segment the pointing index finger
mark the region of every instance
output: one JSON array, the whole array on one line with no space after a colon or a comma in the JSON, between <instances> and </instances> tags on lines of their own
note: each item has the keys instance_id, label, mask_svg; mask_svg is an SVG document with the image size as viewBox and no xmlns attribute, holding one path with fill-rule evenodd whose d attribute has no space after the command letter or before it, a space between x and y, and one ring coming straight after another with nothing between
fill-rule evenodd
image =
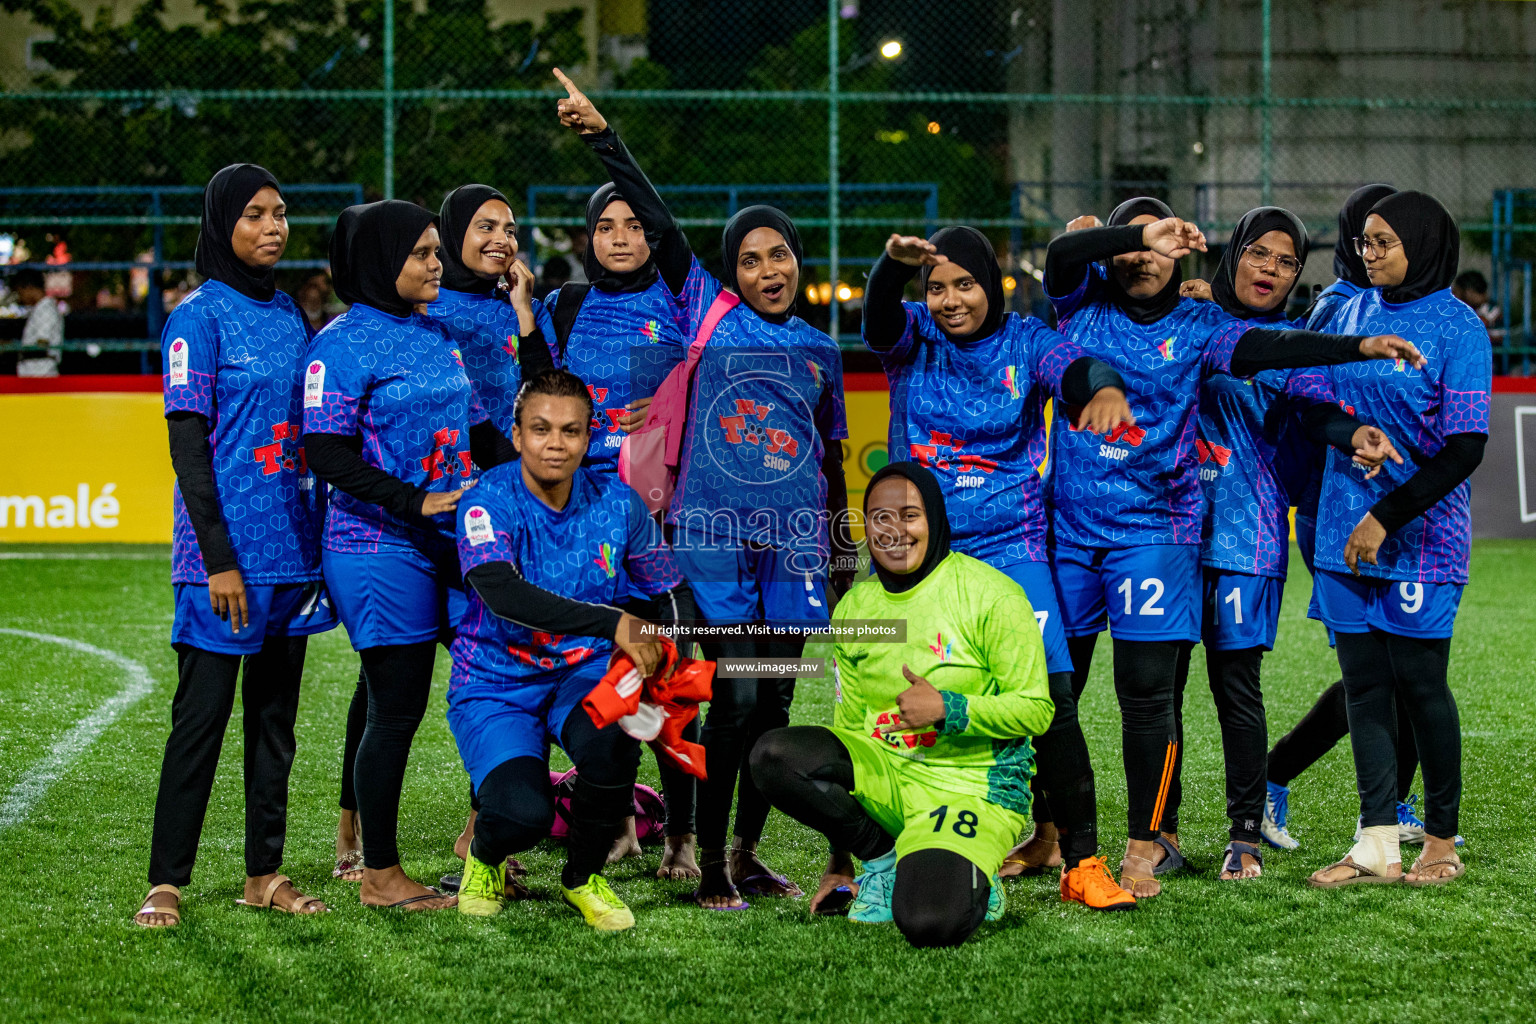
<instances>
[{"instance_id":1,"label":"pointing index finger","mask_svg":"<svg viewBox=\"0 0 1536 1024\"><path fill-rule=\"evenodd\" d=\"M582 98L583 94L569 78L558 68L554 68L553 73L562 86L566 89L570 98L575 99Z\"/></svg>"}]
</instances>

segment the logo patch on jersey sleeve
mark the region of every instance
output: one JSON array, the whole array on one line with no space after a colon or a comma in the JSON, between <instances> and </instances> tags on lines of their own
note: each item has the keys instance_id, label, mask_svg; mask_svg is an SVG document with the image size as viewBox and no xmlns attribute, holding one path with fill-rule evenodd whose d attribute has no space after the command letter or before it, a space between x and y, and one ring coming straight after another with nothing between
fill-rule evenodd
<instances>
[{"instance_id":1,"label":"logo patch on jersey sleeve","mask_svg":"<svg viewBox=\"0 0 1536 1024\"><path fill-rule=\"evenodd\" d=\"M189 354L189 346L184 338L175 338L172 343L170 349L169 366L170 386L186 386L189 382L188 370Z\"/></svg>"},{"instance_id":2,"label":"logo patch on jersey sleeve","mask_svg":"<svg viewBox=\"0 0 1536 1024\"><path fill-rule=\"evenodd\" d=\"M311 362L307 367L304 387L303 408L320 408L323 404L324 387L326 368L323 362L317 360Z\"/></svg>"},{"instance_id":3,"label":"logo patch on jersey sleeve","mask_svg":"<svg viewBox=\"0 0 1536 1024\"><path fill-rule=\"evenodd\" d=\"M469 544L473 547L492 542L494 538L494 529L491 518L487 510L482 506L477 505L469 508L465 515L465 534Z\"/></svg>"}]
</instances>

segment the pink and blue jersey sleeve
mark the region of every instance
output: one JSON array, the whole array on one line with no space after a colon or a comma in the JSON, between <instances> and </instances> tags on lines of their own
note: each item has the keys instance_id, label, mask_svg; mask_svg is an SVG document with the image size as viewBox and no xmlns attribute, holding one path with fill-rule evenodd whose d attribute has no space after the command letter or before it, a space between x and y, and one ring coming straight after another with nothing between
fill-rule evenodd
<instances>
[{"instance_id":1,"label":"pink and blue jersey sleeve","mask_svg":"<svg viewBox=\"0 0 1536 1024\"><path fill-rule=\"evenodd\" d=\"M1031 357L1033 379L1055 398L1061 398L1062 379L1070 365L1085 354L1075 342L1031 318L1023 322L1030 328L1027 338L1028 349Z\"/></svg>"},{"instance_id":2,"label":"pink and blue jersey sleeve","mask_svg":"<svg viewBox=\"0 0 1536 1024\"><path fill-rule=\"evenodd\" d=\"M649 513L640 497L631 491L628 516L627 540L624 562L631 589L643 597L655 597L673 589L683 582L680 566L670 546L666 542L661 527Z\"/></svg>"},{"instance_id":3,"label":"pink and blue jersey sleeve","mask_svg":"<svg viewBox=\"0 0 1536 1024\"><path fill-rule=\"evenodd\" d=\"M696 337L711 306L723 288L722 284L694 257L681 293L676 296L678 321L686 342L690 343Z\"/></svg>"},{"instance_id":4,"label":"pink and blue jersey sleeve","mask_svg":"<svg viewBox=\"0 0 1536 1024\"><path fill-rule=\"evenodd\" d=\"M200 415L212 421L216 404L215 381L219 360L219 342L216 319L200 315L190 307L174 310L168 319L162 334L162 364L165 413L188 412Z\"/></svg>"},{"instance_id":5,"label":"pink and blue jersey sleeve","mask_svg":"<svg viewBox=\"0 0 1536 1024\"><path fill-rule=\"evenodd\" d=\"M521 521L512 514L495 489L486 487L479 495L472 491L466 496L472 500L462 503L456 530L456 540L460 569L466 574L475 568L497 562L505 562L517 567L516 546L513 533Z\"/></svg>"},{"instance_id":6,"label":"pink and blue jersey sleeve","mask_svg":"<svg viewBox=\"0 0 1536 1024\"><path fill-rule=\"evenodd\" d=\"M842 440L849 437L842 369L841 354L835 343L824 335L820 338L827 343L806 357L812 371L822 377L824 385L815 413L817 429L825 439Z\"/></svg>"},{"instance_id":7,"label":"pink and blue jersey sleeve","mask_svg":"<svg viewBox=\"0 0 1536 1024\"><path fill-rule=\"evenodd\" d=\"M360 433L359 408L373 383L372 374L361 365L358 350L336 332L322 332L312 342L305 371L303 404L304 434L323 433L351 436Z\"/></svg>"},{"instance_id":8,"label":"pink and blue jersey sleeve","mask_svg":"<svg viewBox=\"0 0 1536 1024\"><path fill-rule=\"evenodd\" d=\"M1442 391L1439 421L1440 441L1451 435L1462 433L1488 433L1489 428L1492 376L1491 345L1468 344L1455 347L1448 352L1441 382Z\"/></svg>"}]
</instances>

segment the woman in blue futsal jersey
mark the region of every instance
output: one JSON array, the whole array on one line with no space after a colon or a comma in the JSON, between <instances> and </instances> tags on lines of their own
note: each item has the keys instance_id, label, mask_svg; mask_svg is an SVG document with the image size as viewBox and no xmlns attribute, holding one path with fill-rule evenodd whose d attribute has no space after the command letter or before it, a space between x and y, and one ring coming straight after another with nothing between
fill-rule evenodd
<instances>
[{"instance_id":1,"label":"woman in blue futsal jersey","mask_svg":"<svg viewBox=\"0 0 1536 1024\"><path fill-rule=\"evenodd\" d=\"M667 518L680 562L703 618L712 626L776 623L804 628L829 621L828 577L840 593L852 581L852 545L846 533L847 496L840 441L847 436L840 353L832 340L794 315L802 254L798 233L788 217L769 206L739 210L722 231L722 278L713 277L690 255L679 294L682 338L694 339L723 289L740 301L715 326L694 375L677 488ZM744 768L753 743L767 730L787 724L794 683L786 679L718 678L701 734L709 777L700 787L698 822L702 878L695 899L709 910L745 910L742 894L800 896L798 886L763 863L756 850L770 808ZM742 639L706 643L704 653L711 658L798 657L803 639ZM607 126L590 101L567 82L569 97L558 103L563 122L587 135ZM604 161L632 202L640 201L639 169L615 170L628 154L614 147ZM725 842L740 778L733 848ZM657 270L670 289L676 279L670 265Z\"/></svg>"},{"instance_id":2,"label":"woman in blue futsal jersey","mask_svg":"<svg viewBox=\"0 0 1536 1024\"><path fill-rule=\"evenodd\" d=\"M342 620L362 661L367 687L367 720L354 761L355 790L363 829L362 903L426 911L453 906L453 900L405 876L396 843L399 801L412 738L426 710L437 643L450 641L465 600L452 537L452 512L474 477L474 465L487 469L516 455L477 401L459 352L440 323L414 311L438 298L441 267L436 216L409 202L385 201L344 210L331 241L331 263L338 294L352 306L315 337L306 368L304 409L306 445L312 467L335 491L326 524L323 563Z\"/></svg>"},{"instance_id":3,"label":"woman in blue futsal jersey","mask_svg":"<svg viewBox=\"0 0 1536 1024\"><path fill-rule=\"evenodd\" d=\"M287 244L288 227L281 187L269 171L249 163L220 170L206 186L195 266L206 281L173 310L162 333L165 405L175 472L173 550L174 619L171 639L178 655L179 679L156 799L149 874L150 893L133 920L143 927L170 927L180 921L180 888L189 883L225 731L243 665L246 818L244 902L292 914L325 911L322 901L304 896L280 873L286 831L288 782L295 751L294 727L308 635L333 628L336 618L321 584L320 539L325 504L300 446L301 392L310 328L294 301L276 289L273 271Z\"/></svg>"},{"instance_id":4,"label":"woman in blue futsal jersey","mask_svg":"<svg viewBox=\"0 0 1536 1024\"><path fill-rule=\"evenodd\" d=\"M1386 456L1402 461L1381 430L1365 426L1341 408L1324 381L1305 371L1265 370L1247 381L1222 372L1206 375L1201 383L1196 460L1206 499L1201 560L1204 583L1203 639L1208 677L1222 731L1230 841L1220 875L1223 880L1254 878L1261 874L1260 830L1265 798L1266 719L1260 683L1262 657L1275 644L1289 552L1289 509L1306 489L1323 445L1333 444L1374 473ZM1185 281L1181 293L1213 301L1227 314L1253 324L1285 327L1284 309L1308 253L1308 235L1298 217L1278 207L1261 207L1245 214L1235 227L1212 282Z\"/></svg>"},{"instance_id":5,"label":"woman in blue futsal jersey","mask_svg":"<svg viewBox=\"0 0 1536 1024\"><path fill-rule=\"evenodd\" d=\"M1447 673L1454 619L1468 574L1470 547L1469 476L1480 462L1487 438L1492 370L1490 341L1477 314L1450 293L1459 257L1459 229L1440 202L1421 192L1398 192L1374 204L1355 243L1373 286L1345 302L1335 313L1336 330L1400 332L1421 348L1429 362L1329 367L1326 374L1342 402L1377 422L1400 443L1409 459L1368 480L1340 455L1330 452L1321 500L1316 551L1317 595L1323 621L1334 634L1343 675L1361 808L1361 829L1348 856L1311 876L1312 885L1328 888L1370 881L1441 886L1465 872L1455 849L1462 778L1460 721ZM1408 872L1402 872L1398 835L1395 719L1409 717L1424 775L1426 803L1424 850Z\"/></svg>"}]
</instances>

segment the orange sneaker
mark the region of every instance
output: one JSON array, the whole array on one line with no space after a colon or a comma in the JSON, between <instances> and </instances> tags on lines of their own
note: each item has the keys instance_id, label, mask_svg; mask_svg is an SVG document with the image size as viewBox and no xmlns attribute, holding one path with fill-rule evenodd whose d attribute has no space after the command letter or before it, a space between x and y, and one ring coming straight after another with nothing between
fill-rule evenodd
<instances>
[{"instance_id":1,"label":"orange sneaker","mask_svg":"<svg viewBox=\"0 0 1536 1024\"><path fill-rule=\"evenodd\" d=\"M1061 898L1063 902L1079 902L1090 909L1102 911L1125 911L1135 909L1137 901L1131 893L1121 888L1110 873L1105 861L1098 857L1083 858L1075 868L1062 871L1060 885Z\"/></svg>"}]
</instances>

